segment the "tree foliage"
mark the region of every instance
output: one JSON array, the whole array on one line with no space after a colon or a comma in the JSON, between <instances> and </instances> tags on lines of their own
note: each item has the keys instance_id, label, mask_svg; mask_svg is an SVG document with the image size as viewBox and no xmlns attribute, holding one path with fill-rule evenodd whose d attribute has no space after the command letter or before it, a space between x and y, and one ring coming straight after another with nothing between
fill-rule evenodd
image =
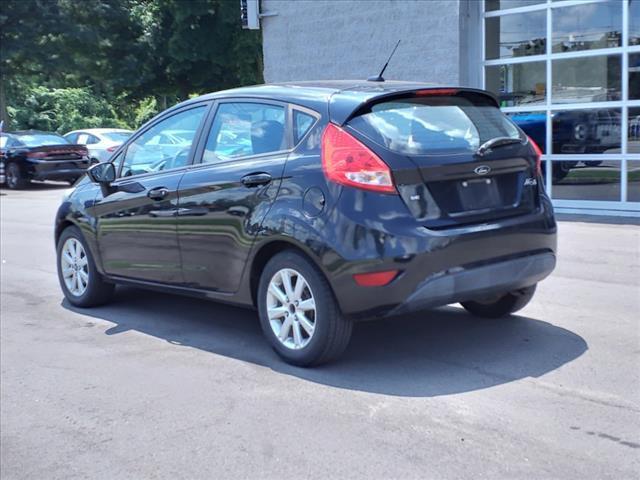
<instances>
[{"instance_id":1,"label":"tree foliage","mask_svg":"<svg viewBox=\"0 0 640 480\"><path fill-rule=\"evenodd\" d=\"M161 109L193 95L262 81L262 58L259 32L241 30L239 15L239 2L226 0L4 0L0 13L0 115L6 120L12 115L13 128L45 128L64 131L62 126L86 121L86 127L98 122L98 116L102 116L102 124L114 122L135 127ZM64 106L65 102L73 104L68 108Z\"/></svg>"}]
</instances>

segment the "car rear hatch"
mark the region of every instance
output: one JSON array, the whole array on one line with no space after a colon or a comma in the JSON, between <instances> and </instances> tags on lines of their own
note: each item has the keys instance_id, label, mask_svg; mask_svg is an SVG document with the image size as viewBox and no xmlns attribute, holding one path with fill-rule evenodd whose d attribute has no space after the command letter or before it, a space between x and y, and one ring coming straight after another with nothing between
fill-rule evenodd
<instances>
[{"instance_id":1,"label":"car rear hatch","mask_svg":"<svg viewBox=\"0 0 640 480\"><path fill-rule=\"evenodd\" d=\"M345 121L344 127L381 157L391 169L397 189L412 214L427 227L433 229L449 228L529 213L537 208L539 193L539 157L523 132L500 112L494 99L487 94L476 90L432 88L400 93L374 98L363 104Z\"/></svg>"}]
</instances>

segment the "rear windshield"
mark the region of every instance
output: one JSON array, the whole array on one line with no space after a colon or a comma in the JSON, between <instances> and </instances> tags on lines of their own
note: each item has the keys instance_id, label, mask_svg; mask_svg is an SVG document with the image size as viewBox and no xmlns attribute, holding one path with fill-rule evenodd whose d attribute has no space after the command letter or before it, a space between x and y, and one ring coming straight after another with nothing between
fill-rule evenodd
<instances>
[{"instance_id":1,"label":"rear windshield","mask_svg":"<svg viewBox=\"0 0 640 480\"><path fill-rule=\"evenodd\" d=\"M61 136L54 134L21 134L16 136L17 140L22 144L28 147L34 147L50 145L67 144L70 142L67 139Z\"/></svg>"},{"instance_id":2,"label":"rear windshield","mask_svg":"<svg viewBox=\"0 0 640 480\"><path fill-rule=\"evenodd\" d=\"M518 128L496 107L480 96L474 94L467 96L435 96L401 99L376 104L368 111L352 119L349 125L375 142L395 152L418 155L423 154L439 154L451 152L474 151L485 142L496 137L520 138L521 134Z\"/></svg>"},{"instance_id":3,"label":"rear windshield","mask_svg":"<svg viewBox=\"0 0 640 480\"><path fill-rule=\"evenodd\" d=\"M111 141L123 143L130 137L132 133L130 132L106 132L102 134L105 138L106 138Z\"/></svg>"}]
</instances>

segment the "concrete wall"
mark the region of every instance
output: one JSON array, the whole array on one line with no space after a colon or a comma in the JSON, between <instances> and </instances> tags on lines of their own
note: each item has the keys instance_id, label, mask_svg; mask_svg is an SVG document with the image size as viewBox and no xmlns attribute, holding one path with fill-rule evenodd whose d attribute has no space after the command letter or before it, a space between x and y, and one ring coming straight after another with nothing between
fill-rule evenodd
<instances>
[{"instance_id":1,"label":"concrete wall","mask_svg":"<svg viewBox=\"0 0 640 480\"><path fill-rule=\"evenodd\" d=\"M438 0L422 1L400 0L262 0L262 13L276 12L277 16L262 18L265 77L266 82L319 79L365 78L378 73L399 38L402 42L384 75L386 79L425 81L446 84L473 84L477 82L475 70L469 67L469 57L479 56L479 37L471 36L469 24L476 28L468 0Z\"/></svg>"}]
</instances>

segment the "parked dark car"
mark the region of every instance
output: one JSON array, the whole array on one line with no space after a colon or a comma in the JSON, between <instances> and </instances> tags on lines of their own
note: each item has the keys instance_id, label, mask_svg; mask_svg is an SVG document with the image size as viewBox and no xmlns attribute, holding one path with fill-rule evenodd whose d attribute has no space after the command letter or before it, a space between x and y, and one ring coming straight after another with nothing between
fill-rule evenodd
<instances>
[{"instance_id":1,"label":"parked dark car","mask_svg":"<svg viewBox=\"0 0 640 480\"><path fill-rule=\"evenodd\" d=\"M142 127L116 152L110 162L94 165L60 205L55 224L59 279L67 300L77 307L92 307L108 301L119 283L177 292L255 308L268 341L286 361L306 367L336 358L347 347L354 320L382 317L458 302L480 317L501 317L519 310L531 300L537 283L549 275L555 266L556 228L552 206L540 182L540 155L522 131L499 111L496 99L484 91L399 82L338 81L256 86L209 94L174 106ZM187 142L165 149L159 139L169 132L182 131Z\"/></svg>"},{"instance_id":2,"label":"parked dark car","mask_svg":"<svg viewBox=\"0 0 640 480\"><path fill-rule=\"evenodd\" d=\"M87 148L82 145L72 144L63 137L54 133L32 130L0 134L0 183L4 183L9 189L17 189L26 187L31 180L59 180L73 183L83 174L90 165Z\"/></svg>"}]
</instances>

